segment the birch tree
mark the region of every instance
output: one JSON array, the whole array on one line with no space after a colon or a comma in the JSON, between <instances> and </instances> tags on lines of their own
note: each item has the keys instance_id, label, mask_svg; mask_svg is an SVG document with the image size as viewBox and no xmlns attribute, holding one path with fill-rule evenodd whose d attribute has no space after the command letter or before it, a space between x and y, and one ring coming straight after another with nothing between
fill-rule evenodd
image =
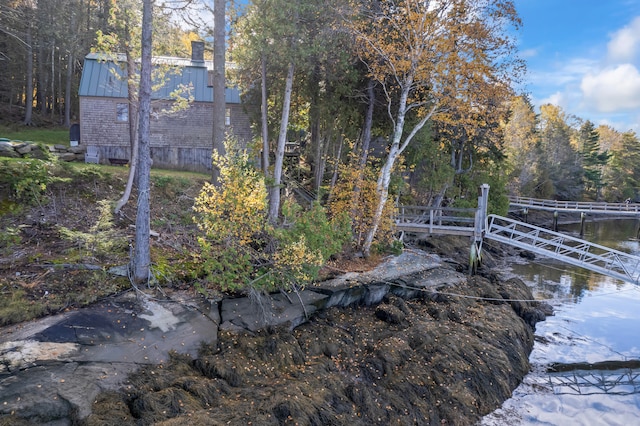
<instances>
[{"instance_id":1,"label":"birch tree","mask_svg":"<svg viewBox=\"0 0 640 426\"><path fill-rule=\"evenodd\" d=\"M136 219L136 231L134 255L131 261L132 280L136 283L140 283L148 281L150 273L150 147L151 78L153 4L153 0L143 0L143 6L141 40L141 62L139 96L139 124L138 167L138 201Z\"/></svg>"},{"instance_id":2,"label":"birch tree","mask_svg":"<svg viewBox=\"0 0 640 426\"><path fill-rule=\"evenodd\" d=\"M109 13L109 23L111 31L106 33L99 30L96 35L96 46L93 50L103 55L104 61L112 61L125 69L114 77L118 78L126 78L127 87L128 115L130 150L130 166L128 179L123 194L116 204L115 209L116 214L124 207L129 200L138 171L139 137L139 101L138 87L140 75L140 71L136 61L141 53L141 43L142 11L137 0L122 0L117 3L113 3ZM177 54L184 53L175 50L179 44L179 33L175 31L175 25L170 22L168 13L158 13L153 25L152 31L161 35L155 38L162 47L160 54ZM171 72L171 66L156 63L152 70L152 91L158 89L163 86L167 77ZM172 108L162 113L170 113L185 109L188 105L190 93L178 90L171 94L173 103ZM124 54L124 64L121 58Z\"/></svg>"},{"instance_id":3,"label":"birch tree","mask_svg":"<svg viewBox=\"0 0 640 426\"><path fill-rule=\"evenodd\" d=\"M226 86L225 71L226 64L225 57L225 43L226 33L225 28L226 6L225 0L214 0L214 52L213 63L214 67L213 76L213 133L213 150L220 156L225 156L225 125L226 113L225 90ZM212 183L217 184L221 173L215 163L212 168Z\"/></svg>"},{"instance_id":4,"label":"birch tree","mask_svg":"<svg viewBox=\"0 0 640 426\"><path fill-rule=\"evenodd\" d=\"M269 184L269 203L268 220L272 223L277 222L280 208L280 194L283 174L284 156L290 113L292 93L300 46L299 33L297 28L304 10L307 5L306 0L298 0L293 3L280 0L263 0L253 4L247 8L246 14L239 22L235 46L236 58L245 72L244 78L247 85L254 84L261 89L261 116L263 156L263 171ZM268 139L268 129L263 128L268 121L268 80L269 75L274 79L284 82L282 95L276 104L280 105L273 171L268 168L269 160L266 156L271 149ZM258 75L259 83L254 76Z\"/></svg>"},{"instance_id":5,"label":"birch tree","mask_svg":"<svg viewBox=\"0 0 640 426\"><path fill-rule=\"evenodd\" d=\"M137 86L138 70L135 62L137 54L141 51L140 44L141 36L137 29L141 27L142 11L132 3L121 2L120 5L113 4L109 14L109 21L112 31L106 34L101 31L97 31L97 45L95 50L99 52L106 52L105 59L119 63L119 54L123 53L125 57L125 73L127 84L128 120L130 147L130 166L128 179L122 196L116 203L115 211L117 214L128 201L133 187L135 177L137 173L139 148L138 129L139 120L138 107L138 90Z\"/></svg>"},{"instance_id":6,"label":"birch tree","mask_svg":"<svg viewBox=\"0 0 640 426\"><path fill-rule=\"evenodd\" d=\"M350 22L356 36L362 61L367 65L370 76L380 84L386 96L387 115L392 124L387 153L380 170L376 190L378 199L373 222L362 247L364 255L368 256L388 199L392 171L402 153L429 120L452 120L447 114L453 111L482 109L488 91L509 93L512 78L517 70L517 62L513 56L515 46L506 31L511 26L519 26L519 20L512 1L506 0L386 0L362 4L360 19ZM473 120L483 119L477 114L471 114L460 124L467 126L470 132L478 123ZM409 117L412 124L405 129Z\"/></svg>"}]
</instances>

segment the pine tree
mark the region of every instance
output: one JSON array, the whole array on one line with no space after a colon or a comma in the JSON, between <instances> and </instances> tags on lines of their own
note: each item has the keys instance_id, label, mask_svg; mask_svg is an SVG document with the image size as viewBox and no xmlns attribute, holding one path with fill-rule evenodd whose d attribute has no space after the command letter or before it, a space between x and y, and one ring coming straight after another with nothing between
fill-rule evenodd
<instances>
[{"instance_id":1,"label":"pine tree","mask_svg":"<svg viewBox=\"0 0 640 426\"><path fill-rule=\"evenodd\" d=\"M607 183L606 190L606 194L608 201L616 201L620 202L626 199L630 199L637 202L640 198L640 194L638 189L640 186L640 141L634 132L627 132L622 135L620 147L611 151L610 171L606 175Z\"/></svg>"},{"instance_id":2,"label":"pine tree","mask_svg":"<svg viewBox=\"0 0 640 426\"><path fill-rule=\"evenodd\" d=\"M601 190L604 185L603 176L603 167L607 162L610 154L606 151L601 152L599 140L599 135L593 124L587 120L581 127L579 133L579 139L582 145L582 158L585 196L599 201L601 194Z\"/></svg>"}]
</instances>

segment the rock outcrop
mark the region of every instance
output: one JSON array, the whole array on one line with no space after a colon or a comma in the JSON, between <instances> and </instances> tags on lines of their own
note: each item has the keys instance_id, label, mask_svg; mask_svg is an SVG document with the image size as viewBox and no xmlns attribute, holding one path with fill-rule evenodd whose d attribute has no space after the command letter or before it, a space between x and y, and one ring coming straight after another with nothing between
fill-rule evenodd
<instances>
[{"instance_id":1,"label":"rock outcrop","mask_svg":"<svg viewBox=\"0 0 640 426\"><path fill-rule=\"evenodd\" d=\"M438 256L409 250L400 256L391 258L374 270L363 274L347 274L294 293L278 293L257 299L237 298L213 302L177 294L162 302L132 292L84 309L0 330L0 424L167 424L321 424L471 424L506 399L528 371L528 357L533 345L533 324L544 316L521 280L498 281L495 277L469 277L448 267Z\"/></svg>"},{"instance_id":2,"label":"rock outcrop","mask_svg":"<svg viewBox=\"0 0 640 426\"><path fill-rule=\"evenodd\" d=\"M84 154L86 151L86 146L68 146L60 144L52 145L44 145L33 142L25 141L11 141L7 139L0 139L0 157L11 158L32 158L44 160L54 156L63 161L69 162L74 161L80 161L84 162Z\"/></svg>"}]
</instances>

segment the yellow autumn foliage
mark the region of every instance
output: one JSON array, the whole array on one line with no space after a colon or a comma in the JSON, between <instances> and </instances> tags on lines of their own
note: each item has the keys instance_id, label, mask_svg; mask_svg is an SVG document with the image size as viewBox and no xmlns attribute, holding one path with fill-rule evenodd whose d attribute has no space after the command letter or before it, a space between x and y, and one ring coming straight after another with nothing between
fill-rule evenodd
<instances>
[{"instance_id":1,"label":"yellow autumn foliage","mask_svg":"<svg viewBox=\"0 0 640 426\"><path fill-rule=\"evenodd\" d=\"M373 217L378 200L376 192L376 172L368 167L361 171L349 164L341 166L339 179L331 194L328 205L329 212L332 217L347 213L351 220L354 249L361 249L366 234L373 222ZM373 243L382 246L388 246L393 241L393 226L394 206L393 201L389 200L384 207L383 218Z\"/></svg>"},{"instance_id":2,"label":"yellow autumn foliage","mask_svg":"<svg viewBox=\"0 0 640 426\"><path fill-rule=\"evenodd\" d=\"M222 157L214 153L213 162L220 170L220 185L216 186L210 183L205 183L200 193L195 200L194 211L199 214L194 220L201 231L213 242L218 243L233 242L242 246L251 242L253 235L265 229L267 208L266 188L262 174L254 168L249 166L248 154L244 151L234 151L233 145L229 143L227 149L229 155Z\"/></svg>"},{"instance_id":3,"label":"yellow autumn foliage","mask_svg":"<svg viewBox=\"0 0 640 426\"><path fill-rule=\"evenodd\" d=\"M308 247L305 236L301 235L298 240L286 245L275 253L273 258L274 262L274 269L281 284L289 282L303 285L313 280L317 274L320 267L324 264L324 259L320 250L313 251Z\"/></svg>"},{"instance_id":4,"label":"yellow autumn foliage","mask_svg":"<svg viewBox=\"0 0 640 426\"><path fill-rule=\"evenodd\" d=\"M348 234L337 223L329 222L321 206L316 205L306 212L292 202L287 204L288 226L276 229L269 225L267 219L267 191L263 175L251 165L247 152L235 149L232 143L227 143L225 158L214 154L213 163L220 171L219 186L205 183L194 204L194 220L202 234L197 239L201 249L196 257L206 277L206 286L222 290L243 291L250 289L261 291L299 288L315 279L321 266L327 258L342 248L342 242L347 240ZM327 243L325 238L330 238L332 244Z\"/></svg>"}]
</instances>

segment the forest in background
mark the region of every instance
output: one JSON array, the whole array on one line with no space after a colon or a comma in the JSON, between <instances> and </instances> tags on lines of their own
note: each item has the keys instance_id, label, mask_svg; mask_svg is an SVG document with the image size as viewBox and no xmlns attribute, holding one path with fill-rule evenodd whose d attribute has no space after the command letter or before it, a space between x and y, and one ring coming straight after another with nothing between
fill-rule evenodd
<instances>
[{"instance_id":1,"label":"forest in background","mask_svg":"<svg viewBox=\"0 0 640 426\"><path fill-rule=\"evenodd\" d=\"M586 118L572 116L555 105L545 105L536 113L524 94L514 93L523 71L515 46L505 41L490 47L470 31L481 31L462 27L468 13L462 7L458 13L458 51L468 48L468 58L480 49L495 83L472 94L461 82L440 72L440 98L456 99L434 114L419 130L395 164L390 188L407 202L431 204L450 199L461 205L474 202L477 185L484 182L491 184L493 205L500 210L506 194L559 199L612 201L639 200L640 156L638 136L632 132L621 133L608 126L596 126ZM368 21L355 22L349 11L358 10L365 16L360 2L300 0L294 5L274 0L256 0L243 5L241 13L233 2L227 2L227 60L238 64L235 72L226 74L229 82L244 89L244 102L255 105L261 104L261 78L267 85L267 136L271 151L275 150L282 123L282 109L290 64L295 64L291 77L290 115L285 131L304 145L305 184L316 192L329 193L342 164L363 159L363 152L373 152L379 159L397 130L398 118L388 111L397 109L403 81L397 76L384 76L370 65L380 60L354 41L368 24L367 38L384 38ZM78 119L78 88L84 55L105 45L114 34L119 40L109 48L127 47L139 55L140 2L100 0L0 0L0 110L3 124L14 126L69 126ZM205 39L209 58L212 51L213 22L202 16L210 1L154 2L154 55L190 57L190 40ZM387 56L411 58L413 45L382 45ZM426 114L418 107L402 118L408 125L398 137L406 136ZM491 1L448 1L451 6L496 5ZM502 17L518 28L517 11L502 8ZM432 45L446 52L448 40L433 40ZM458 64L456 69L465 77L477 72ZM261 135L261 117L255 116L256 136ZM418 90L437 90L433 80ZM449 55L445 60L452 62L459 59ZM401 5L405 2L380 2Z\"/></svg>"}]
</instances>

